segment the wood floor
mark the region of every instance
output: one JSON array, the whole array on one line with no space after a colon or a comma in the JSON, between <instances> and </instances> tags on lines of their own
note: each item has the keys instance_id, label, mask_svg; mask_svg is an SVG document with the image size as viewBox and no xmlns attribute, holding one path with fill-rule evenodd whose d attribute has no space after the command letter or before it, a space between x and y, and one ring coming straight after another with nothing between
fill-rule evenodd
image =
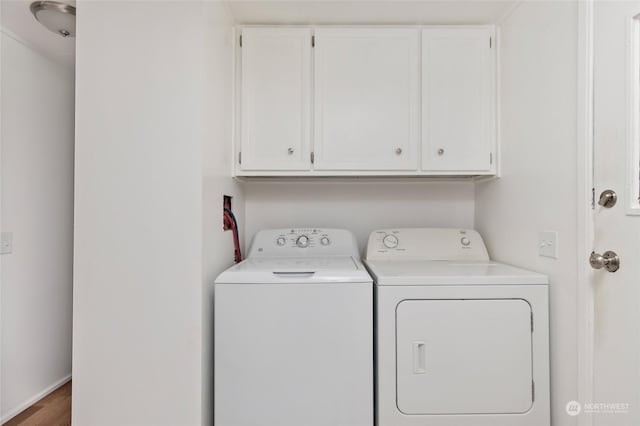
<instances>
[{"instance_id":1,"label":"wood floor","mask_svg":"<svg viewBox=\"0 0 640 426\"><path fill-rule=\"evenodd\" d=\"M71 426L71 403L72 383L70 381L25 410L4 424L4 426Z\"/></svg>"}]
</instances>

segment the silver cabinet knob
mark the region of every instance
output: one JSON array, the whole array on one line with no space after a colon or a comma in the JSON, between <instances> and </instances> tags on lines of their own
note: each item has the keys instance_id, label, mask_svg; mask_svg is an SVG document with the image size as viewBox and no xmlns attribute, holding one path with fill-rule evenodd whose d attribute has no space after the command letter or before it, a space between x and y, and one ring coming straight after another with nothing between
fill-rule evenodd
<instances>
[{"instance_id":1,"label":"silver cabinet knob","mask_svg":"<svg viewBox=\"0 0 640 426\"><path fill-rule=\"evenodd\" d=\"M294 153L294 149L290 147L287 151L289 155L292 155Z\"/></svg>"},{"instance_id":2,"label":"silver cabinet knob","mask_svg":"<svg viewBox=\"0 0 640 426\"><path fill-rule=\"evenodd\" d=\"M593 252L592 252L589 258L589 261L592 268L596 269L600 269L605 268L609 272L615 272L619 269L620 265L620 258L615 252L611 251L606 251L603 255Z\"/></svg>"},{"instance_id":3,"label":"silver cabinet knob","mask_svg":"<svg viewBox=\"0 0 640 426\"><path fill-rule=\"evenodd\" d=\"M608 208L614 207L617 201L617 194L612 190L609 189L602 192L599 198L598 204L603 207Z\"/></svg>"},{"instance_id":4,"label":"silver cabinet knob","mask_svg":"<svg viewBox=\"0 0 640 426\"><path fill-rule=\"evenodd\" d=\"M440 148L437 152L440 156L444 154L445 150L444 152L444 149Z\"/></svg>"},{"instance_id":5,"label":"silver cabinet knob","mask_svg":"<svg viewBox=\"0 0 640 426\"><path fill-rule=\"evenodd\" d=\"M395 151L396 154L398 155L402 154L402 150L401 148L397 148Z\"/></svg>"}]
</instances>

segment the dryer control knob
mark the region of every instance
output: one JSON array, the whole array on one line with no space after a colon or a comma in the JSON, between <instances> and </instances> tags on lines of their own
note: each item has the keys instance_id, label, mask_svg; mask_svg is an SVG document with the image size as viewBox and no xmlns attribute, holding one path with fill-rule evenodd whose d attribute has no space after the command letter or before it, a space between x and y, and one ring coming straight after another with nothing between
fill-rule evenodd
<instances>
[{"instance_id":1,"label":"dryer control knob","mask_svg":"<svg viewBox=\"0 0 640 426\"><path fill-rule=\"evenodd\" d=\"M469 238L467 237L462 237L460 241L463 246L469 246L471 242Z\"/></svg>"},{"instance_id":2,"label":"dryer control knob","mask_svg":"<svg viewBox=\"0 0 640 426\"><path fill-rule=\"evenodd\" d=\"M285 237L278 237L276 241L277 245L280 246L284 246L286 242L286 241Z\"/></svg>"},{"instance_id":3,"label":"dryer control knob","mask_svg":"<svg viewBox=\"0 0 640 426\"><path fill-rule=\"evenodd\" d=\"M306 248L309 244L309 237L305 235L302 235L298 237L296 241L296 245L301 248Z\"/></svg>"},{"instance_id":4,"label":"dryer control knob","mask_svg":"<svg viewBox=\"0 0 640 426\"><path fill-rule=\"evenodd\" d=\"M330 244L330 242L329 238L325 236L326 237L322 237L320 241L322 245L326 246Z\"/></svg>"},{"instance_id":5,"label":"dryer control knob","mask_svg":"<svg viewBox=\"0 0 640 426\"><path fill-rule=\"evenodd\" d=\"M398 243L398 238L393 235L386 235L383 239L383 243L386 248L393 248L397 247Z\"/></svg>"}]
</instances>

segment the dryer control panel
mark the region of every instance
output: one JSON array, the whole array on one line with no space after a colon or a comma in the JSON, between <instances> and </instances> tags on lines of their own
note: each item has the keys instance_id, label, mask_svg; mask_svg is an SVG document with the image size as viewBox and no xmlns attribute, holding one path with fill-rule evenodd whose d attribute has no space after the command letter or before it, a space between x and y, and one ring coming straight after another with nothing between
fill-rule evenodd
<instances>
[{"instance_id":1,"label":"dryer control panel","mask_svg":"<svg viewBox=\"0 0 640 426\"><path fill-rule=\"evenodd\" d=\"M358 258L359 254L355 237L350 231L340 229L310 228L291 228L262 230L256 233L251 244L248 257L288 257L303 256L307 257L320 256L354 256Z\"/></svg>"},{"instance_id":2,"label":"dryer control panel","mask_svg":"<svg viewBox=\"0 0 640 426\"><path fill-rule=\"evenodd\" d=\"M488 261L489 257L486 247L480 234L476 230L453 228L398 228L394 229L385 229L373 231L369 237L366 254L366 260L419 260L468 261Z\"/></svg>"}]
</instances>

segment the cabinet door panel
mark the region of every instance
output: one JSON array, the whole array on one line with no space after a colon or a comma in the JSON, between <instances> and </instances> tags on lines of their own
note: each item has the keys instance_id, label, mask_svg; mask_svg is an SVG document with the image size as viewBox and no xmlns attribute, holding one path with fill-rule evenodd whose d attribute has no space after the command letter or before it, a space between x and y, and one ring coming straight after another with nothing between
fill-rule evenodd
<instances>
[{"instance_id":1,"label":"cabinet door panel","mask_svg":"<svg viewBox=\"0 0 640 426\"><path fill-rule=\"evenodd\" d=\"M414 29L317 29L315 51L314 134L315 170L417 170L417 148L419 137L419 66L418 31Z\"/></svg>"},{"instance_id":2,"label":"cabinet door panel","mask_svg":"<svg viewBox=\"0 0 640 426\"><path fill-rule=\"evenodd\" d=\"M457 28L449 29L429 28L422 32L422 169L434 171L484 171L491 170L493 157L492 150L495 145L495 85L494 58L491 38L493 33L490 28Z\"/></svg>"},{"instance_id":3,"label":"cabinet door panel","mask_svg":"<svg viewBox=\"0 0 640 426\"><path fill-rule=\"evenodd\" d=\"M306 170L310 168L310 113L311 33L310 29L285 28L245 28L242 32L241 117L241 134L242 170Z\"/></svg>"}]
</instances>

